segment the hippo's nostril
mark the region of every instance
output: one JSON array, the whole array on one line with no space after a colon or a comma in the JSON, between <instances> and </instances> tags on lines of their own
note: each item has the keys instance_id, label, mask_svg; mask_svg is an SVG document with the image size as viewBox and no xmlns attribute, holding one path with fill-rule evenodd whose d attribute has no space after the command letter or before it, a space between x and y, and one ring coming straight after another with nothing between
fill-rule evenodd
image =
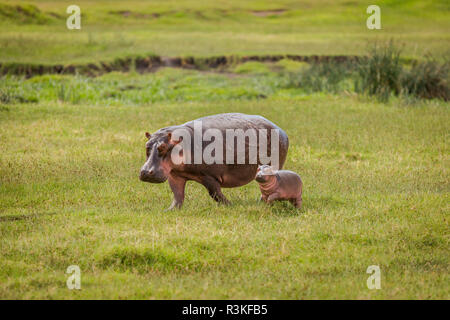
<instances>
[{"instance_id":1,"label":"hippo's nostril","mask_svg":"<svg viewBox=\"0 0 450 320\"><path fill-rule=\"evenodd\" d=\"M154 171L152 170L151 169L148 173L149 175L153 175Z\"/></svg>"}]
</instances>

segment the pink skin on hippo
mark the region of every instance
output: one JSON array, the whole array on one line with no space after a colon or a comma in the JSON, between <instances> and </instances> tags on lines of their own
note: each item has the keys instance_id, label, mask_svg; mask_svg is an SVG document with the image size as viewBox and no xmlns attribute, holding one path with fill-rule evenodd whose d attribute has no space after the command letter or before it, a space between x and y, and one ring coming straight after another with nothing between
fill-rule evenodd
<instances>
[{"instance_id":1,"label":"pink skin on hippo","mask_svg":"<svg viewBox=\"0 0 450 320\"><path fill-rule=\"evenodd\" d=\"M300 176L294 172L287 170L280 170L276 171L271 167L267 165L263 165L258 168L255 180L259 183L260 190L262 195L261 200L269 204L270 204L274 201L288 200L297 208L301 208L302 202L302 191L303 185Z\"/></svg>"},{"instance_id":2,"label":"pink skin on hippo","mask_svg":"<svg viewBox=\"0 0 450 320\"><path fill-rule=\"evenodd\" d=\"M147 159L140 172L140 179L145 182L156 183L168 181L174 195L174 199L169 209L180 208L183 203L185 195L185 186L187 181L192 180L204 185L212 198L219 203L228 204L229 202L223 194L221 188L229 188L242 186L254 180L258 165L262 164L260 160L258 143L257 163L249 162L249 140L245 140L245 163L240 163L235 161L234 164L220 163L206 164L203 159L201 163L174 163L171 153L172 149L182 140L175 139L174 130L183 129L190 133L191 144L194 148L194 120L181 125L163 128L152 134L147 133L146 153ZM219 130L224 136L227 129L241 130L245 131L249 129L259 130L263 129L267 130L267 147L270 152L272 143L279 143L278 160L279 168L283 167L287 155L289 142L286 133L272 122L261 116L236 113L226 113L200 118L195 121L201 121L203 133L209 129ZM270 133L274 128L278 131L278 141L271 141L272 137ZM237 158L237 150L229 151L224 144L224 159L228 152L233 152L232 157ZM200 146L202 151L212 142L202 141ZM194 159L194 150L191 151L191 159ZM233 138L237 142L237 138Z\"/></svg>"}]
</instances>

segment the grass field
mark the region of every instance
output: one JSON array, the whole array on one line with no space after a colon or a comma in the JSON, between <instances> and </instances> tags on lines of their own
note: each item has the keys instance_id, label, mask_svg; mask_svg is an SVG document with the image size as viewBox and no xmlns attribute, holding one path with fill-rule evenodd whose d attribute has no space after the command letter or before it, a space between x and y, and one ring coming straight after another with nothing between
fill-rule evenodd
<instances>
[{"instance_id":1,"label":"grass field","mask_svg":"<svg viewBox=\"0 0 450 320\"><path fill-rule=\"evenodd\" d=\"M450 38L449 34L450 24L448 17L450 9L448 1L391 0L377 1L381 9L382 30L368 30L366 26L367 8L373 1L324 0L306 1L281 0L268 2L259 0L245 1L166 1L77 1L82 13L82 30L67 30L66 25L66 9L73 1L25 1L38 9L19 10L4 6L24 5L23 1L2 1L0 7L0 62L51 63L77 63L107 61L121 56L152 53L164 56L207 56L211 55L280 54L320 55L327 54L363 54L369 42L393 39L404 45L404 55L421 59L428 52L440 58L449 54Z\"/></svg>"},{"instance_id":2,"label":"grass field","mask_svg":"<svg viewBox=\"0 0 450 320\"><path fill-rule=\"evenodd\" d=\"M111 74L94 80L107 86L116 76L115 88L139 81L145 88L171 74L187 80L192 76L207 91L202 94L195 85L190 91L198 93L141 103L126 99L117 103L96 98L97 104L81 99L78 104L62 102L42 89L39 103L5 104L0 111L0 139L2 147L0 158L0 227L2 239L0 243L0 298L7 298L301 298L448 298L448 214L449 192L448 103L433 101L406 106L397 98L386 104L378 104L357 96L296 93L280 90L263 100L255 96L235 95L231 84L224 85L223 81L245 81L234 78L219 81L216 76L195 71L162 70L149 76ZM299 213L287 204L280 203L271 208L257 202L259 190L255 182L243 187L223 191L234 204L230 207L221 207L211 200L201 185L188 184L186 205L181 211L163 212L170 204L172 195L167 184L153 185L139 182L138 172L145 159L144 132L210 114L234 111L263 115L280 125L289 135L291 144L286 167L300 173L304 181L304 207ZM78 264L82 271L82 291L71 291L66 288L66 267ZM373 291L366 289L368 265L379 265L382 273L382 289ZM30 78L20 87L28 89L27 83L48 82L48 76ZM225 86L229 93L210 99Z\"/></svg>"},{"instance_id":3,"label":"grass field","mask_svg":"<svg viewBox=\"0 0 450 320\"><path fill-rule=\"evenodd\" d=\"M369 1L326 0L314 1L76 1L82 11L82 31L70 31L65 28L66 8L73 1L0 1L0 62L47 64L98 63L129 55L194 56L267 54L328 55L364 55L368 42L391 40L404 45L399 65L384 64L385 77L370 83L385 84L389 99L381 100L356 90L357 64L313 67L297 61L230 63L222 70L187 70L169 67L143 74L130 67L130 72L112 72L90 77L83 75L0 76L0 299L439 299L450 299L449 255L450 152L449 143L450 104L444 99L423 99L428 91L449 94L448 65L411 65L410 57L422 59L428 52L441 61L449 58L449 1L377 1L382 11L382 30L368 30L365 26ZM304 183L303 208L298 212L288 203L277 203L270 207L258 202L260 192L256 181L240 188L222 190L233 205L219 207L200 184L188 183L184 208L178 211L163 212L173 200L169 185L142 183L137 176L145 160L145 132L222 112L240 112L265 116L286 131L291 142L285 168L300 173ZM77 264L81 270L81 290L68 290L66 268ZM368 290L366 269L377 264L381 271L381 290ZM397 95L390 95L403 80L403 86ZM424 91L405 93L406 87Z\"/></svg>"}]
</instances>

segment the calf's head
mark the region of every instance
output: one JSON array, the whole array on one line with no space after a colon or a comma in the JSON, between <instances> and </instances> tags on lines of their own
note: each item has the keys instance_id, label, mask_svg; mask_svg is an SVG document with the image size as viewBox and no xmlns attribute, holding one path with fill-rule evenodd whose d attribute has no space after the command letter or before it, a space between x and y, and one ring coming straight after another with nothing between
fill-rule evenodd
<instances>
[{"instance_id":1,"label":"calf's head","mask_svg":"<svg viewBox=\"0 0 450 320\"><path fill-rule=\"evenodd\" d=\"M271 166L267 165L260 165L257 170L256 176L255 179L257 182L262 183L268 182L275 174L275 171Z\"/></svg>"},{"instance_id":2,"label":"calf's head","mask_svg":"<svg viewBox=\"0 0 450 320\"><path fill-rule=\"evenodd\" d=\"M146 162L142 167L140 173L140 180L152 183L161 183L166 181L171 170L171 165L170 152L177 142L173 141L171 133L164 130L160 130L152 135L146 131L146 137L148 140L146 143Z\"/></svg>"}]
</instances>

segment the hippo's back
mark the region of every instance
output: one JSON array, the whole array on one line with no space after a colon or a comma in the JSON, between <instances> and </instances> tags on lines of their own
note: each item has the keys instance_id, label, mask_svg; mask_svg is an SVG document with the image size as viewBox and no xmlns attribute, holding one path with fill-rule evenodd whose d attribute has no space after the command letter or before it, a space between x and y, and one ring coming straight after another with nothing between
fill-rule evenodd
<instances>
[{"instance_id":1,"label":"hippo's back","mask_svg":"<svg viewBox=\"0 0 450 320\"><path fill-rule=\"evenodd\" d=\"M270 148L271 143L270 139L271 130L274 129L278 131L279 139L279 170L283 167L286 159L289 145L289 140L287 134L277 125L265 118L259 115L251 115L240 113L224 113L208 116L207 116L194 120L188 122L182 125L190 128L193 130L195 121L200 121L202 125L202 130L203 132L208 129L220 129L224 135L227 129L241 129L245 131L249 129L253 129L257 131L261 129L266 129L268 134L268 147Z\"/></svg>"},{"instance_id":2,"label":"hippo's back","mask_svg":"<svg viewBox=\"0 0 450 320\"><path fill-rule=\"evenodd\" d=\"M255 129L279 129L281 133L287 137L286 133L280 128L272 122L261 116L257 115L249 115L241 113L224 113L203 117L183 124L192 128L194 121L201 121L204 129L215 128L223 130L230 129L242 129L244 130L252 128Z\"/></svg>"}]
</instances>

